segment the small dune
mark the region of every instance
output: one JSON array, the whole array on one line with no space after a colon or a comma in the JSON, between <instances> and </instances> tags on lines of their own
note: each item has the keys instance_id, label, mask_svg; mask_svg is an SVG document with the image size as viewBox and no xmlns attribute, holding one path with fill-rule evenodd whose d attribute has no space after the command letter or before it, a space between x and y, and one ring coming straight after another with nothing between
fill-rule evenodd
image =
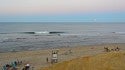
<instances>
[{"instance_id":1,"label":"small dune","mask_svg":"<svg viewBox=\"0 0 125 70\"><path fill-rule=\"evenodd\" d=\"M43 68L40 70L125 70L125 52L108 52L110 53L105 53L92 56L83 57L74 59L68 61L60 62L62 63L53 64L53 65L49 67Z\"/></svg>"}]
</instances>

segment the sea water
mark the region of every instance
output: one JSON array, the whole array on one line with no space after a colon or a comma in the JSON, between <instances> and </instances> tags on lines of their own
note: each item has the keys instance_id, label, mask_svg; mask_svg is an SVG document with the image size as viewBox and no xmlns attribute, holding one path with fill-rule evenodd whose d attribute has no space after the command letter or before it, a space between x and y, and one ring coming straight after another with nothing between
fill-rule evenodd
<instances>
[{"instance_id":1,"label":"sea water","mask_svg":"<svg viewBox=\"0 0 125 70\"><path fill-rule=\"evenodd\" d=\"M62 47L71 46L69 47L80 45L90 45L94 44L111 43L124 43L125 41L125 23L121 22L0 22L0 52L4 52L15 51L35 50L43 49L47 48Z\"/></svg>"}]
</instances>

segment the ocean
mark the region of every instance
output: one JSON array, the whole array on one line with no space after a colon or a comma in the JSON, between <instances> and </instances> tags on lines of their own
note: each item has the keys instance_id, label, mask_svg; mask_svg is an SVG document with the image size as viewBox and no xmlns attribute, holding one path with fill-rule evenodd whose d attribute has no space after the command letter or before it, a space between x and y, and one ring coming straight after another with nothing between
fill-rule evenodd
<instances>
[{"instance_id":1,"label":"ocean","mask_svg":"<svg viewBox=\"0 0 125 70\"><path fill-rule=\"evenodd\" d=\"M112 43L124 43L125 41L125 23L121 22L0 22L0 52L20 51L34 50L38 50L42 49L60 47L71 47L79 45L91 45L95 44Z\"/></svg>"}]
</instances>

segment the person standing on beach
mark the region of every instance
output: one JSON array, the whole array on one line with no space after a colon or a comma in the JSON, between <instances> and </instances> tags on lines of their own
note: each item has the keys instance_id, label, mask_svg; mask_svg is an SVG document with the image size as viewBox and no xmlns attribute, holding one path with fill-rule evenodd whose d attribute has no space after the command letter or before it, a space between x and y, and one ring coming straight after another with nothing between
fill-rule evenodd
<instances>
[{"instance_id":1,"label":"person standing on beach","mask_svg":"<svg viewBox=\"0 0 125 70\"><path fill-rule=\"evenodd\" d=\"M47 56L46 61L48 64L48 58Z\"/></svg>"}]
</instances>

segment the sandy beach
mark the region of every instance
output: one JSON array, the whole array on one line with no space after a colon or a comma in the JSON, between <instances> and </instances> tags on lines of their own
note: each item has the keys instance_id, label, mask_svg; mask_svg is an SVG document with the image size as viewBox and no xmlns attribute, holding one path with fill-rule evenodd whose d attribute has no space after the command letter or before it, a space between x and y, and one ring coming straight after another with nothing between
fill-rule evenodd
<instances>
[{"instance_id":1,"label":"sandy beach","mask_svg":"<svg viewBox=\"0 0 125 70\"><path fill-rule=\"evenodd\" d=\"M0 70L125 70L125 0L0 0Z\"/></svg>"},{"instance_id":2,"label":"sandy beach","mask_svg":"<svg viewBox=\"0 0 125 70\"><path fill-rule=\"evenodd\" d=\"M24 65L27 64L27 63L31 65L31 68L32 66L34 70L40 70L42 68L47 67L53 65L50 62L52 49L44 49L44 50L28 51L16 52L0 53L0 66L1 66L5 64L9 64L10 62L18 60L23 62L22 65L18 66L18 69L21 70ZM104 50L104 47L109 47L107 48L112 49L118 47L120 48L120 51L125 51L125 46L124 48L125 44L123 43L114 43L110 44L106 44L92 45L79 46L71 47L65 47L57 48L55 49L59 49L58 62L59 63L64 62L62 61L67 61L73 59L82 57L91 56L99 54L106 53ZM46 62L46 58L48 58L48 62ZM69 51L70 49L70 53Z\"/></svg>"}]
</instances>

